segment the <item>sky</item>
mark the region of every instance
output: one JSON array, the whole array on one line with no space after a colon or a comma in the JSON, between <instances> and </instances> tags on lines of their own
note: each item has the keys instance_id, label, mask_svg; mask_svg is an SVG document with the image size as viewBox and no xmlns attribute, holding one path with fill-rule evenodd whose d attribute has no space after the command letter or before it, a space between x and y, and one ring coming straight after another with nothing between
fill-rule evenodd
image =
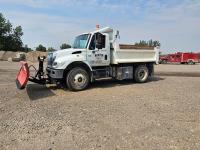
<instances>
[{"instance_id":1,"label":"sky","mask_svg":"<svg viewBox=\"0 0 200 150\"><path fill-rule=\"evenodd\" d=\"M108 26L120 31L121 43L125 43L132 44L141 40L159 40L161 44L161 50L165 53L171 53L179 51L200 52L200 0L0 0L0 11L14 26L21 25L23 29L24 34L22 39L24 44L28 44L29 47L34 48L40 44L42 44L47 47L55 47L57 50L62 43L67 43L72 44L75 37L76 36L82 33L89 32L95 30L96 25L99 24L101 28Z\"/></svg>"}]
</instances>

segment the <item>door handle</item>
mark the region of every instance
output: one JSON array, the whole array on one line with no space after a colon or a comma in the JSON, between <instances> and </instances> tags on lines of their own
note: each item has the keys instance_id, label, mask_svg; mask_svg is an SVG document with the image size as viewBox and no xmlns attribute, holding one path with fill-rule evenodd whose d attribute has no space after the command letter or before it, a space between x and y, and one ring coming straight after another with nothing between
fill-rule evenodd
<instances>
[{"instance_id":1,"label":"door handle","mask_svg":"<svg viewBox=\"0 0 200 150\"><path fill-rule=\"evenodd\" d=\"M105 55L105 60L107 60L107 55Z\"/></svg>"}]
</instances>

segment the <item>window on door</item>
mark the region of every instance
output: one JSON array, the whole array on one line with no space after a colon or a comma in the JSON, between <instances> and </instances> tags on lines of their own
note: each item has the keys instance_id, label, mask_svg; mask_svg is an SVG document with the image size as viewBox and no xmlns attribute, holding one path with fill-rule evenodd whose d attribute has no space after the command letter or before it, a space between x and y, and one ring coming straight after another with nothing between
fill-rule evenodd
<instances>
[{"instance_id":1,"label":"window on door","mask_svg":"<svg viewBox=\"0 0 200 150\"><path fill-rule=\"evenodd\" d=\"M94 34L93 36L90 43L89 50L95 50L96 44L97 42L102 45L102 48L100 49L105 48L106 40L106 36L102 34L98 33ZM100 35L99 40L100 41L96 41L96 37L95 39L96 35L97 34L98 34Z\"/></svg>"}]
</instances>

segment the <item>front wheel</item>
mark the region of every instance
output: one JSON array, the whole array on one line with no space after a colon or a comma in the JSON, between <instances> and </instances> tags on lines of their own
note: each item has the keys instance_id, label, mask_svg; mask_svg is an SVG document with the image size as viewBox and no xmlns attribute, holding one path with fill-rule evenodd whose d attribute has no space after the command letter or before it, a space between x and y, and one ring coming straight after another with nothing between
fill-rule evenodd
<instances>
[{"instance_id":1,"label":"front wheel","mask_svg":"<svg viewBox=\"0 0 200 150\"><path fill-rule=\"evenodd\" d=\"M135 69L134 74L134 78L137 83L143 83L147 81L149 75L149 71L147 67L144 65L140 65Z\"/></svg>"},{"instance_id":2,"label":"front wheel","mask_svg":"<svg viewBox=\"0 0 200 150\"><path fill-rule=\"evenodd\" d=\"M79 91L83 90L87 88L89 84L89 76L86 70L85 70L81 68L77 67L78 68L72 68L74 69L70 70L66 78L66 83L69 89L70 90L75 91Z\"/></svg>"}]
</instances>

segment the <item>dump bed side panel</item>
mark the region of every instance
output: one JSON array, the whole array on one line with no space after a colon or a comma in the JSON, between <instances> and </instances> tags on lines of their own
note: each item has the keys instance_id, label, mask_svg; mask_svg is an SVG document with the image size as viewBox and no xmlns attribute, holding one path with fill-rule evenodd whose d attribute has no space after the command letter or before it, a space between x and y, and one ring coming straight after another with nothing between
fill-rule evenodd
<instances>
[{"instance_id":1,"label":"dump bed side panel","mask_svg":"<svg viewBox=\"0 0 200 150\"><path fill-rule=\"evenodd\" d=\"M138 50L154 50L154 47L150 46L141 46L126 44L119 44L119 49L123 49L121 50L126 49L131 50L129 49Z\"/></svg>"},{"instance_id":2,"label":"dump bed side panel","mask_svg":"<svg viewBox=\"0 0 200 150\"><path fill-rule=\"evenodd\" d=\"M111 51L112 58L111 63L114 64L125 63L129 63L146 62L153 62L158 63L159 57L159 51L155 48L155 49L151 50L153 49L119 49Z\"/></svg>"}]
</instances>

